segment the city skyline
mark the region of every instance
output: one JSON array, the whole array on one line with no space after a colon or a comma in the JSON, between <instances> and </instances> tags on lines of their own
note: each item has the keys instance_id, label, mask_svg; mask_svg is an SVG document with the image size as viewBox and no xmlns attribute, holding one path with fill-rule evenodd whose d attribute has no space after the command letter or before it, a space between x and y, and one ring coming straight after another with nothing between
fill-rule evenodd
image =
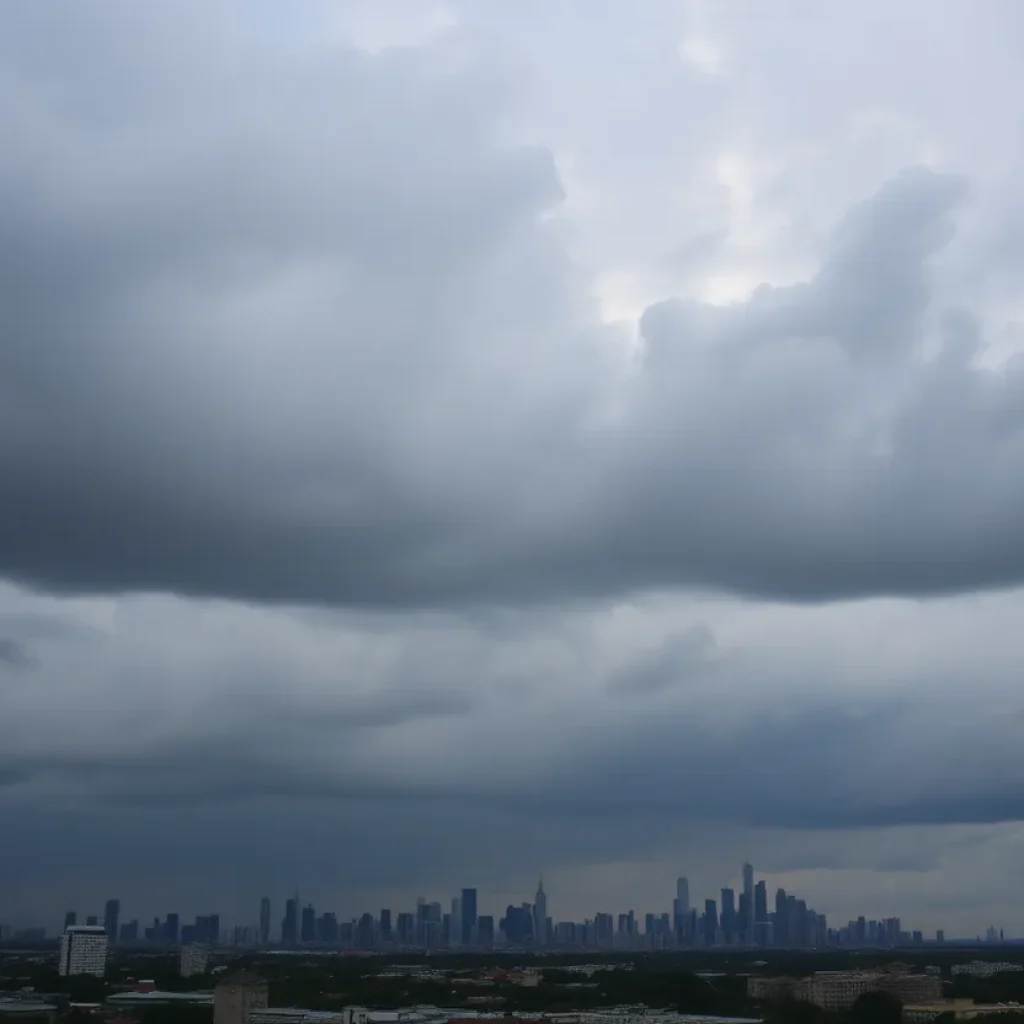
<instances>
[{"instance_id":1,"label":"city skyline","mask_svg":"<svg viewBox=\"0 0 1024 1024\"><path fill-rule=\"evenodd\" d=\"M118 927L121 900L108 897L101 924L98 915L80 914L77 908L64 912L64 929L97 925L114 944L215 944L288 947L330 945L376 948L398 945L453 949L515 945L550 947L685 949L741 947L848 948L876 945L891 946L958 939L980 939L983 935L957 935L942 927L927 935L922 928L907 927L897 911L876 918L864 913L843 923L779 886L769 891L770 878L758 877L754 865L744 861L740 872L741 886L723 885L713 896L694 897L688 876L677 876L668 909L650 910L596 908L581 919L551 915L542 875L531 900L513 900L499 911L487 913L477 888L463 888L448 900L420 895L412 907L395 906L357 912L350 917L301 897L298 888L280 902L275 926L275 899L266 895L260 898L258 919L229 921L213 910L196 916L194 923L177 911L147 919L135 917ZM988 941L1003 940L1004 929L989 925L985 929ZM477 921L487 921L484 934L477 933ZM603 919L613 931L604 934Z\"/></svg>"},{"instance_id":2,"label":"city skyline","mask_svg":"<svg viewBox=\"0 0 1024 1024\"><path fill-rule=\"evenodd\" d=\"M105 921L105 900L119 898L118 922L177 910L258 924L259 897L290 892L347 916L433 894L461 919L467 885L491 914L545 886L551 914L576 921L600 906L663 912L682 863L695 901L743 891L743 861L836 919L896 914L926 931L975 936L993 924L1024 936L1024 630L1024 201L1020 0L918 0L770 5L733 0L564 0L310 0L301 4L200 0L160 3L7 4L0 41L0 204L0 828L0 917L57 929L69 908Z\"/></svg>"}]
</instances>

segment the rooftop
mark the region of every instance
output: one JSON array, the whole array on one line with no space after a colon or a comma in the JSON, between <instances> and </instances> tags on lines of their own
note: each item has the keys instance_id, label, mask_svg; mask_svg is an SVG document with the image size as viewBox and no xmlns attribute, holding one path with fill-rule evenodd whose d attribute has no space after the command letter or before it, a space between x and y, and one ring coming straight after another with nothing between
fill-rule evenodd
<instances>
[{"instance_id":1,"label":"rooftop","mask_svg":"<svg viewBox=\"0 0 1024 1024\"><path fill-rule=\"evenodd\" d=\"M39 1001L0 998L0 1015L37 1014L55 1012L57 1008L53 1005Z\"/></svg>"},{"instance_id":2,"label":"rooftop","mask_svg":"<svg viewBox=\"0 0 1024 1024\"><path fill-rule=\"evenodd\" d=\"M228 986L248 985L255 986L264 986L268 983L263 978L251 971L241 970L224 977L217 982L217 987Z\"/></svg>"},{"instance_id":3,"label":"rooftop","mask_svg":"<svg viewBox=\"0 0 1024 1024\"><path fill-rule=\"evenodd\" d=\"M147 991L130 991L115 993L107 997L107 1003L113 1005L134 1005L166 1003L175 1003L205 1005L212 1005L213 999L213 993L209 991L175 992L155 990Z\"/></svg>"}]
</instances>

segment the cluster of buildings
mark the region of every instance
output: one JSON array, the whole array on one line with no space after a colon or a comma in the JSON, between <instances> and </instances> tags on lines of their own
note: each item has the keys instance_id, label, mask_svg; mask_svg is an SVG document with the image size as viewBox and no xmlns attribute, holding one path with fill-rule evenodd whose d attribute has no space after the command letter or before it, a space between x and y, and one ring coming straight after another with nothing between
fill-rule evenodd
<instances>
[{"instance_id":1,"label":"cluster of buildings","mask_svg":"<svg viewBox=\"0 0 1024 1024\"><path fill-rule=\"evenodd\" d=\"M753 976L747 979L747 992L752 999L770 1001L793 1000L812 1004L829 1011L841 1011L849 1009L864 994L877 991L885 992L897 998L904 1004L928 1003L942 1000L942 978L932 974L913 974L901 965L895 964L883 969L866 971L823 971L802 978Z\"/></svg>"},{"instance_id":2,"label":"cluster of buildings","mask_svg":"<svg viewBox=\"0 0 1024 1024\"><path fill-rule=\"evenodd\" d=\"M581 921L558 921L549 916L547 896L540 881L533 902L508 906L500 918L479 914L477 889L465 888L447 906L421 898L413 911L395 914L383 908L376 917L369 912L349 921L340 921L333 912L318 914L312 903L302 904L297 895L287 900L279 935L284 948L314 946L371 949L395 947L433 949L480 948L524 948L626 950L731 947L823 948L899 947L926 941L920 931L905 932L898 917L875 921L863 917L835 929L805 901L779 888L770 904L766 881L756 879L754 869L749 863L742 866L742 889L721 888L720 899L704 899L702 907L691 904L688 879L679 877L671 912L645 914L642 920L632 911L615 915L603 912ZM259 928L246 930L245 935L253 935L257 944L268 945L273 941L270 898L262 899Z\"/></svg>"},{"instance_id":3,"label":"cluster of buildings","mask_svg":"<svg viewBox=\"0 0 1024 1024\"><path fill-rule=\"evenodd\" d=\"M600 912L582 921L558 921L549 915L547 895L541 880L532 902L508 905L500 916L479 913L477 889L465 887L446 904L421 897L413 909L395 914L388 908L344 921L331 911L319 913L311 902L302 903L297 894L286 900L279 927L274 926L270 897L261 900L258 924L223 929L218 913L201 914L188 924L173 912L141 929L137 919L121 923L119 899L107 900L103 921L88 916L83 927L103 929L109 945L230 946L249 948L276 946L287 948L310 947L357 949L487 949L646 950L726 947L807 949L820 948L897 948L926 942L921 931L906 931L897 917L875 920L860 917L837 928L830 927L826 917L797 896L779 887L770 900L766 881L756 879L754 869L748 862L742 866L742 886L738 891L727 886L698 906L691 903L688 879L679 877L670 911L645 914ZM65 917L65 930L80 927L75 911ZM944 933L940 930L933 941L944 942Z\"/></svg>"},{"instance_id":4,"label":"cluster of buildings","mask_svg":"<svg viewBox=\"0 0 1024 1024\"><path fill-rule=\"evenodd\" d=\"M896 963L878 969L859 971L822 971L802 978L752 976L747 979L747 992L752 999L766 1002L797 1001L810 1003L830 1012L842 1012L852 1007L861 996L873 992L884 992L900 1000L903 1005L902 1018L908 1024L923 1024L937 1019L968 1020L995 1015L1024 1014L1024 1006L1016 1003L981 1004L969 999L943 999L942 980L936 967L922 974L910 972L905 965ZM1011 964L977 963L953 966L953 973L989 976L1002 970L1022 971L1024 966Z\"/></svg>"}]
</instances>

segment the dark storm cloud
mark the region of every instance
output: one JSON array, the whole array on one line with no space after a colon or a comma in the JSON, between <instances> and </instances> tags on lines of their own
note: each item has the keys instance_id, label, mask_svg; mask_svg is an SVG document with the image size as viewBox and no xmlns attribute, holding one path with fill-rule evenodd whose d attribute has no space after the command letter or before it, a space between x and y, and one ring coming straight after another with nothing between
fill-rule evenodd
<instances>
[{"instance_id":1,"label":"dark storm cloud","mask_svg":"<svg viewBox=\"0 0 1024 1024\"><path fill-rule=\"evenodd\" d=\"M241 693L209 701L191 729L155 738L127 735L121 723L109 739L51 744L46 751L5 749L0 755L0 773L32 800L150 809L246 803L257 800L369 801L397 807L413 802L474 818L482 812L516 815L554 833L601 822L633 822L642 835L645 821L660 820L745 828L848 829L879 826L994 823L1024 818L1024 802L1014 781L1024 768L1014 729L983 716L958 714L955 696L923 715L916 699L877 696L845 699L805 695L799 706L754 710L735 721L695 710L683 715L676 704L652 706L652 698L673 696L661 683L640 690L644 700L597 722L578 721L568 734L546 729L510 748L473 746L478 728L493 736L493 725L466 718L463 730L423 741L396 729L438 717L457 723L471 705L451 694L320 701L303 711L301 697L289 702ZM955 735L974 755L940 760L926 756ZM621 672L615 679L646 679L650 658L640 657L634 673ZM697 677L691 650L688 670L674 658L674 671ZM449 756L467 749L472 771ZM409 758L400 748L413 742Z\"/></svg>"},{"instance_id":2,"label":"dark storm cloud","mask_svg":"<svg viewBox=\"0 0 1024 1024\"><path fill-rule=\"evenodd\" d=\"M803 286L760 290L743 307L653 306L642 321L647 350L638 375L622 371L545 217L561 195L549 155L497 145L493 127L507 98L501 72L438 47L368 54L313 51L298 65L216 15L173 18L100 6L87 17L35 4L11 15L2 40L5 158L0 168L0 199L7 214L0 239L0 573L54 591L162 590L257 600L392 606L605 595L643 588L698 585L802 599L969 590L1024 580L1024 372L980 370L970 362L970 331L936 328L945 310L928 285L930 260L953 240L953 215L965 192L962 180L920 170L897 177L840 224L820 271ZM926 341L941 347L931 362L920 354Z\"/></svg>"}]
</instances>

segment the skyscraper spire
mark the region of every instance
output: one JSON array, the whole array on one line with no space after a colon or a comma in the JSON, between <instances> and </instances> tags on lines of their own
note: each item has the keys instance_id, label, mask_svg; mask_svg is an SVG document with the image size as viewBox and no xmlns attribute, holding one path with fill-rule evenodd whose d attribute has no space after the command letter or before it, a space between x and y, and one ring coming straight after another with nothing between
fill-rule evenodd
<instances>
[{"instance_id":1,"label":"skyscraper spire","mask_svg":"<svg viewBox=\"0 0 1024 1024\"><path fill-rule=\"evenodd\" d=\"M539 947L545 947L548 941L547 928L547 903L543 885L543 876L541 872L533 908L533 927L534 943Z\"/></svg>"}]
</instances>

